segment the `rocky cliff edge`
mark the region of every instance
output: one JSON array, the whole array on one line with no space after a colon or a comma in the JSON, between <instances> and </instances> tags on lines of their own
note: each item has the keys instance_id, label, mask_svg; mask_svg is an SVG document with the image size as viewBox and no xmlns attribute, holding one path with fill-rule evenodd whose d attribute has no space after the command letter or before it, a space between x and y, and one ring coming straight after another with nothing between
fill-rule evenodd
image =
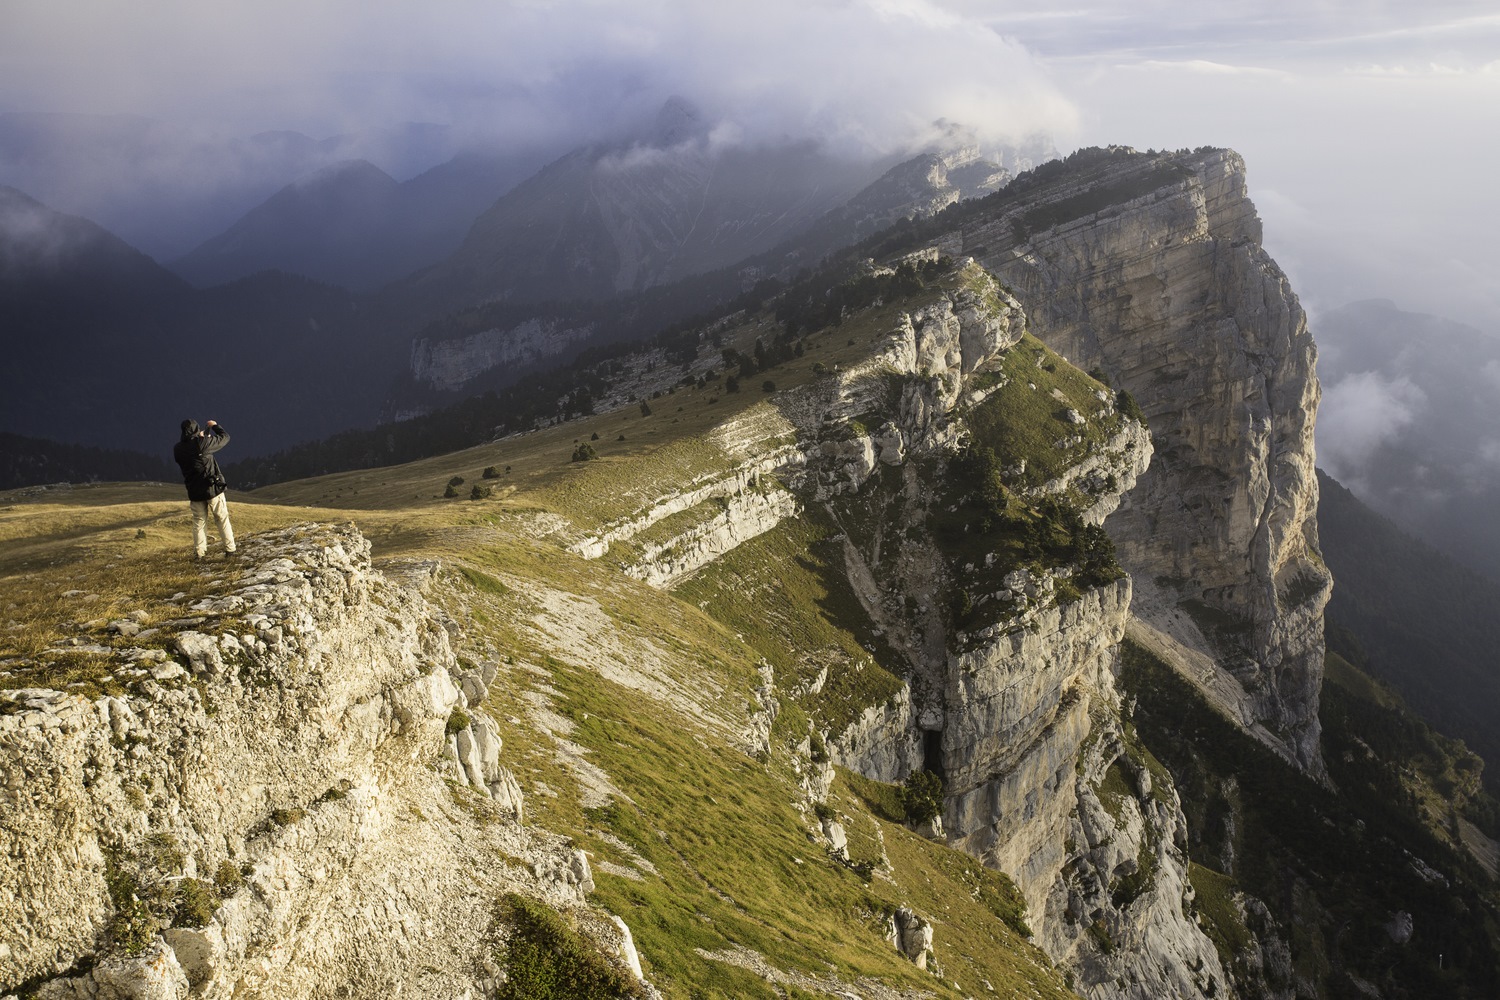
<instances>
[{"instance_id":1,"label":"rocky cliff edge","mask_svg":"<svg viewBox=\"0 0 1500 1000\"><path fill-rule=\"evenodd\" d=\"M447 633L417 587L434 569L418 565L404 584L370 567L370 544L354 527L305 524L245 539L241 557L201 594L179 596L181 618L144 628L126 618L114 625L129 641L109 650L99 698L39 689L0 692L0 928L0 982L49 998L319 997L335 983L360 995L469 996L494 981L494 900L510 890L576 908L590 885L588 863L561 838L521 827L521 790L502 764L496 724L475 707L494 672L462 667L454 658ZM454 788L473 788L464 809Z\"/></svg>"}]
</instances>

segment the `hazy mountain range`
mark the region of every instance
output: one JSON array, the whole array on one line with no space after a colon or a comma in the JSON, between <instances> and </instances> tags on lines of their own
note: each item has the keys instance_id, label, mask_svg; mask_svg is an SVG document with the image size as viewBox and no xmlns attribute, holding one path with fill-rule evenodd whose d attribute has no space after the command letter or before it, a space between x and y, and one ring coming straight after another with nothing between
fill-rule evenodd
<instances>
[{"instance_id":1,"label":"hazy mountain range","mask_svg":"<svg viewBox=\"0 0 1500 1000\"><path fill-rule=\"evenodd\" d=\"M282 270L358 291L367 291L451 255L479 213L493 203L513 182L502 159L490 155L464 154L401 183L367 160L343 161L301 177L188 253L169 262L170 269L201 287L220 284L266 270Z\"/></svg>"},{"instance_id":2,"label":"hazy mountain range","mask_svg":"<svg viewBox=\"0 0 1500 1000\"><path fill-rule=\"evenodd\" d=\"M68 443L152 450L186 412L238 416L242 458L370 423L383 413L440 403L396 387L410 382L413 341L435 322L485 303L502 303L518 321L719 270L720 277L646 310L650 322L671 323L746 289L769 271L806 266L836 247L906 215L930 213L964 196L991 190L1009 176L1004 167L969 148L922 156L888 167L833 158L806 141L768 147L723 146L687 103L672 100L644 136L573 151L507 192L503 163L488 155L462 155L402 183L368 161L334 163L288 186L167 268L89 219L56 211L18 189L6 189L0 224L3 336L15 362L4 371L0 428ZM616 340L635 307L626 306L594 334ZM68 419L59 418L59 399L68 399ZM500 379L521 377L527 370L511 368Z\"/></svg>"},{"instance_id":3,"label":"hazy mountain range","mask_svg":"<svg viewBox=\"0 0 1500 1000\"><path fill-rule=\"evenodd\" d=\"M0 112L0 183L15 187L61 212L88 217L162 262L174 259L219 234L286 185L322 169L363 158L402 181L450 161L464 150L459 138L448 127L416 123L318 139L288 129L245 136L225 135L140 116ZM541 165L534 153L501 169L507 188ZM480 150L504 163L504 153Z\"/></svg>"}]
</instances>

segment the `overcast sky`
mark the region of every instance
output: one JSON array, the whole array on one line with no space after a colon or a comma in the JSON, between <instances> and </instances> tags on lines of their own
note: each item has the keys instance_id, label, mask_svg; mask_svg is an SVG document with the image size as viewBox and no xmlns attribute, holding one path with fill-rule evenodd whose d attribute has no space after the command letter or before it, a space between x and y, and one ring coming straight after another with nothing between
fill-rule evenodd
<instances>
[{"instance_id":1,"label":"overcast sky","mask_svg":"<svg viewBox=\"0 0 1500 1000\"><path fill-rule=\"evenodd\" d=\"M1372 295L1500 331L1500 254L1489 231L1500 204L1492 174L1500 127L1500 18L1493 1L1212 3L1207 0L1109 0L1064 7L1035 0L758 0L753 4L676 0L444 0L420 5L390 0L207 2L200 0L0 0L0 110L142 114L237 134L291 128L319 136L406 121L438 122L501 137L519 147L557 148L639 122L672 93L687 96L717 118L731 138L813 134L852 151L888 151L915 144L938 117L964 123L992 142L1046 131L1059 148L1113 142L1145 147L1225 145L1245 154L1269 247L1290 273L1311 313Z\"/></svg>"}]
</instances>

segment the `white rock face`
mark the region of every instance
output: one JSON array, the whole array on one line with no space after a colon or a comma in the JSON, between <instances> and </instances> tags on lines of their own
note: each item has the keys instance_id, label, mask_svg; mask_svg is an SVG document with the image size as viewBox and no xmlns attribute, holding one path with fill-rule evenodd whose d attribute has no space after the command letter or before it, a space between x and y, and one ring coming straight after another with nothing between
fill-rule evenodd
<instances>
[{"instance_id":1,"label":"white rock face","mask_svg":"<svg viewBox=\"0 0 1500 1000\"><path fill-rule=\"evenodd\" d=\"M1113 671L1130 601L1129 580L1085 592L1082 599L1063 606L1043 605L994 630L997 634L954 656L949 670L943 739L948 788L946 818L951 842L1013 876L1027 896L1029 913L1038 914L1068 855L1062 835L1077 804L1075 768L1080 747L1091 731L1090 710L1098 701L1106 711L1112 709Z\"/></svg>"},{"instance_id":2,"label":"white rock face","mask_svg":"<svg viewBox=\"0 0 1500 1000\"><path fill-rule=\"evenodd\" d=\"M600 558L618 541L636 541L642 552L626 572L656 586L669 587L727 552L801 512L801 505L855 492L879 467L901 465L914 456L930 455L953 445L961 428L950 419L965 375L1020 340L1026 322L1021 309L982 268L965 267L962 286L903 316L867 361L803 387L777 394L768 405L754 407L714 430L708 441L727 457L724 468L666 488L637 510L586 535L569 547L584 558ZM881 427L852 424L858 415L888 412L892 380L900 380L899 403ZM700 514L682 528L664 536L651 532L659 523L694 510Z\"/></svg>"},{"instance_id":3,"label":"white rock face","mask_svg":"<svg viewBox=\"0 0 1500 1000\"><path fill-rule=\"evenodd\" d=\"M794 495L768 478L751 488L732 493L722 498L720 509L712 512L709 519L662 542L649 542L643 545L639 561L626 569L626 573L657 587L668 587L741 544L770 530L786 518L796 516L802 508Z\"/></svg>"},{"instance_id":4,"label":"white rock face","mask_svg":"<svg viewBox=\"0 0 1500 1000\"><path fill-rule=\"evenodd\" d=\"M633 936L624 920L615 915L611 915L611 919L620 936L620 942L617 950L617 954L637 981L642 981L644 977L637 950L634 943Z\"/></svg>"},{"instance_id":5,"label":"white rock face","mask_svg":"<svg viewBox=\"0 0 1500 1000\"><path fill-rule=\"evenodd\" d=\"M1236 678L1249 714L1281 742L1307 772L1320 776L1318 697L1322 673L1322 610L1329 594L1329 576L1317 551L1313 424L1320 393L1314 370L1315 350L1302 309L1281 270L1260 246L1261 224L1246 194L1245 165L1237 154L1223 151L1179 156L1156 190L1018 239L1023 212L1076 195L1076 189L1042 193L1014 211L984 218L950 237L956 245L968 246L1025 301L1035 334L1079 367L1101 366L1146 412L1158 458L1109 522L1123 562L1136 576L1170 583L1182 601L1230 618L1207 652ZM1137 158L1112 166L1091 182L1096 189L1127 182L1160 162Z\"/></svg>"},{"instance_id":6,"label":"white rock face","mask_svg":"<svg viewBox=\"0 0 1500 1000\"><path fill-rule=\"evenodd\" d=\"M892 944L920 969L926 969L932 953L934 930L931 923L908 907L900 907L894 912L887 925L888 937Z\"/></svg>"},{"instance_id":7,"label":"white rock face","mask_svg":"<svg viewBox=\"0 0 1500 1000\"><path fill-rule=\"evenodd\" d=\"M479 375L498 367L525 367L565 352L592 334L592 326L566 327L554 321L533 318L511 327L491 328L466 337L444 340L421 338L413 341L409 369L416 380L439 390L458 391Z\"/></svg>"},{"instance_id":8,"label":"white rock face","mask_svg":"<svg viewBox=\"0 0 1500 1000\"><path fill-rule=\"evenodd\" d=\"M832 759L839 765L885 782L896 782L922 767L923 755L921 731L912 713L911 686L905 685L897 693L889 705L870 706L841 733L835 735L828 744Z\"/></svg>"},{"instance_id":9,"label":"white rock face","mask_svg":"<svg viewBox=\"0 0 1500 1000\"><path fill-rule=\"evenodd\" d=\"M250 567L231 593L190 601L191 617L204 620L170 639L178 659L158 650L122 651L113 672L127 690L92 702L56 691L3 692L0 734L0 990L34 979L45 997L319 997L335 993L452 997L481 991L476 971L492 947L486 913L497 894L518 890L563 905L580 905L587 888L564 841L503 821L520 816L520 789L498 760L500 741L493 722L477 712L466 730L465 772L497 799L496 822L480 822L457 808L442 775L454 773L444 728L461 695L447 633L417 592L393 583L369 565L369 543L351 526L303 525L241 540ZM143 934L144 950L130 956L105 932L121 911L106 882L108 873L125 873L142 887L176 879L220 880L222 903L205 927L159 930L172 913L124 919ZM85 957L96 961L84 976L63 975ZM499 862L502 853L528 862L523 870Z\"/></svg>"},{"instance_id":10,"label":"white rock face","mask_svg":"<svg viewBox=\"0 0 1500 1000\"><path fill-rule=\"evenodd\" d=\"M652 498L646 506L583 537L570 546L571 551L588 559L601 558L615 542L633 540L663 520L712 502L723 506L722 523L683 544L685 549L699 545L705 553L715 548L712 536L717 532L741 542L779 523L780 517L795 513L795 508L786 506L790 498L767 499L761 494L763 477L802 461L801 451L780 441L792 428L772 410L758 408L719 429L713 437L729 458L728 467L704 474L685 484L676 484ZM691 571L685 567L651 566L645 561L638 563L632 574L644 580L655 576L672 581ZM656 543L655 555L670 554L674 539ZM702 561L716 557L729 549L721 549Z\"/></svg>"}]
</instances>

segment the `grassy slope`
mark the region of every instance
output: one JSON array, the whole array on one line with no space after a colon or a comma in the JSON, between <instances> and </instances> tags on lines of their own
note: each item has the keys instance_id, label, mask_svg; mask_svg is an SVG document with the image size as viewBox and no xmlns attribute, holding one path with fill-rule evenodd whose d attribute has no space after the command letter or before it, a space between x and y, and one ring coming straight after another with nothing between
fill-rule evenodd
<instances>
[{"instance_id":1,"label":"grassy slope","mask_svg":"<svg viewBox=\"0 0 1500 1000\"><path fill-rule=\"evenodd\" d=\"M1094 394L1106 388L1028 334L999 360L998 370L1004 381L998 390L966 416L976 438L991 446L1004 467L1027 463L1021 479L1025 485L1038 486L1058 476L1117 431L1122 421L1111 405L1106 416L1099 415L1106 408ZM1068 421L1065 413L1071 408L1089 420L1078 426ZM1064 447L1056 447L1063 441L1070 442Z\"/></svg>"},{"instance_id":2,"label":"grassy slope","mask_svg":"<svg viewBox=\"0 0 1500 1000\"><path fill-rule=\"evenodd\" d=\"M845 577L842 541L826 513L815 508L734 550L676 589L681 598L702 608L743 637L773 668L778 685L788 692L808 687L826 669L826 682L819 693L797 698L804 710L812 713L820 729L838 733L868 706L881 703L898 692L905 669L882 639L876 636Z\"/></svg>"},{"instance_id":3,"label":"grassy slope","mask_svg":"<svg viewBox=\"0 0 1500 1000\"><path fill-rule=\"evenodd\" d=\"M644 420L635 407L408 466L329 476L230 498L240 535L306 520L352 520L373 540L376 558L439 558L458 568L436 595L466 627L458 652L503 665L486 709L501 721L505 760L528 793L528 820L571 835L594 855L598 886L593 899L630 922L649 975L670 998L811 995L871 976L902 990L942 996L981 993L987 981L1000 995L1067 996L1061 977L1015 928L1014 893L1005 879L957 853L917 837L868 804L876 793L838 781L830 800L848 829L855 861L890 860L870 881L828 858L812 835L818 824L800 791L792 748L806 736L785 712L764 759L746 753L733 731L747 720L761 656L791 664L802 641L868 661L848 594L823 592L821 560L837 557L824 525L812 520L771 541L790 576L804 570L787 608L809 599L819 606L812 636L793 630L769 640L746 621L747 641L703 611L692 592L680 599L621 577L606 561L590 563L564 553L568 519L611 515L608 504L576 499L614 495L599 485L640 475L664 483L685 470L652 458L700 447L694 440L731 410L756 404L761 393L724 394L710 404L710 389L679 389ZM199 595L232 586L238 564L189 561L186 505L174 489L119 484L0 499L0 656L3 685L69 684L86 697L110 688L86 655L61 666L15 662L67 637L117 644L103 628L108 619L143 609L151 625L181 613L167 599L180 590ZM907 904L936 924L936 955L944 978L917 969L883 940L885 915ZM784 385L811 377L811 364L867 350L841 329L814 341L806 357L771 374ZM511 466L494 498L476 501L439 499L452 475L474 482L488 465ZM751 972L708 956L749 948L786 975L776 988ZM587 440L597 427L603 461L569 463L573 438ZM598 778L596 767L616 791L608 805L586 793ZM895 679L872 663L865 671L881 691L894 690ZM84 603L59 595L74 588L98 596ZM613 427L628 427L627 442L614 442Z\"/></svg>"}]
</instances>

